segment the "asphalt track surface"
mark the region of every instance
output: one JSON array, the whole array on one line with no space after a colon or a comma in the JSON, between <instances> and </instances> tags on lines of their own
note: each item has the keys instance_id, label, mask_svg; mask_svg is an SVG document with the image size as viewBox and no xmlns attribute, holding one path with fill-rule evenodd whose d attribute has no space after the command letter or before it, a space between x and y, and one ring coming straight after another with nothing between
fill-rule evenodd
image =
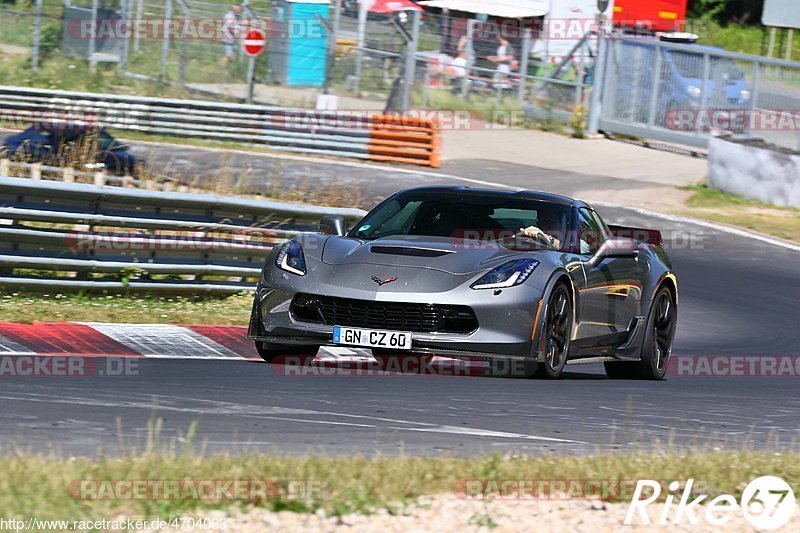
<instances>
[{"instance_id":1,"label":"asphalt track surface","mask_svg":"<svg viewBox=\"0 0 800 533\"><path fill-rule=\"evenodd\" d=\"M32 378L3 379L0 394L0 448L17 447L39 451L52 449L69 454L117 453L123 441L126 447L145 444L148 419L163 418L162 442L178 437L196 420L203 451L254 449L278 453L466 455L488 452L587 452L647 448L670 443L674 446L796 444L800 435L800 377L670 376L663 382L607 380L600 365L571 366L560 381L407 375L325 376L290 377L264 363L247 361L147 360L141 375L124 377ZM659 228L664 232L680 283L679 327L673 354L680 356L792 356L797 354L800 280L797 251L677 219L669 219L620 208L598 208L609 222ZM270 163L324 178L338 172L364 182L381 196L400 188L435 182L465 184L458 180L415 173L403 174L282 160ZM482 180L568 193L605 178L561 174L468 162L461 170L472 177L483 166Z\"/></svg>"}]
</instances>

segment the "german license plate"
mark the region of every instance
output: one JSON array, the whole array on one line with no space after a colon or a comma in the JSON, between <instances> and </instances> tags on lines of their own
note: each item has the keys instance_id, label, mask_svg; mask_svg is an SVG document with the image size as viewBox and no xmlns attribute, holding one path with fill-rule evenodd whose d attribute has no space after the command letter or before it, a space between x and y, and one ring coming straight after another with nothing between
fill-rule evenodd
<instances>
[{"instance_id":1,"label":"german license plate","mask_svg":"<svg viewBox=\"0 0 800 533\"><path fill-rule=\"evenodd\" d=\"M402 332L383 330L364 329L347 327L335 326L333 336L333 344L339 344L357 346L385 348L403 350L411 349L412 339L412 334L409 332Z\"/></svg>"}]
</instances>

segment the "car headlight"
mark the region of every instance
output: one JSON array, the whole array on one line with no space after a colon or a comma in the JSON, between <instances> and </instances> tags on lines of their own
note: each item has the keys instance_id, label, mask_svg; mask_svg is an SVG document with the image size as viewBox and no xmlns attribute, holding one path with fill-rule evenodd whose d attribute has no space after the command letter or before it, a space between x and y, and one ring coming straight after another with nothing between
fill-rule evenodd
<instances>
[{"instance_id":1,"label":"car headlight","mask_svg":"<svg viewBox=\"0 0 800 533\"><path fill-rule=\"evenodd\" d=\"M752 96L751 91L747 90L742 90L740 93L740 100L744 102L750 101L750 100Z\"/></svg>"},{"instance_id":2,"label":"car headlight","mask_svg":"<svg viewBox=\"0 0 800 533\"><path fill-rule=\"evenodd\" d=\"M283 245L276 259L276 266L281 269L300 276L304 276L307 271L306 264L303 252L302 246L298 241L292 240Z\"/></svg>"},{"instance_id":3,"label":"car headlight","mask_svg":"<svg viewBox=\"0 0 800 533\"><path fill-rule=\"evenodd\" d=\"M702 89L699 87L692 85L691 85L686 88L688 94L693 98L700 98L702 94Z\"/></svg>"},{"instance_id":4,"label":"car headlight","mask_svg":"<svg viewBox=\"0 0 800 533\"><path fill-rule=\"evenodd\" d=\"M504 264L492 270L484 275L472 284L471 288L476 290L485 289L495 289L506 288L521 284L528 278L540 263L540 261L533 259L517 259Z\"/></svg>"}]
</instances>

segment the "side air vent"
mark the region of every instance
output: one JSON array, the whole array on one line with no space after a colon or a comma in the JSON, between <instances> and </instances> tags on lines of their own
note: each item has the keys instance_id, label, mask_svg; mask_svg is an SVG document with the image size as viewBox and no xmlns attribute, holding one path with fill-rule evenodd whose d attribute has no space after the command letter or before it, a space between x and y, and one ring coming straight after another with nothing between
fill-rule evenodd
<instances>
[{"instance_id":1,"label":"side air vent","mask_svg":"<svg viewBox=\"0 0 800 533\"><path fill-rule=\"evenodd\" d=\"M454 252L446 250L441 250L425 248L404 247L396 246L384 246L376 245L370 247L371 253L391 255L411 256L422 257L438 257L449 254Z\"/></svg>"}]
</instances>

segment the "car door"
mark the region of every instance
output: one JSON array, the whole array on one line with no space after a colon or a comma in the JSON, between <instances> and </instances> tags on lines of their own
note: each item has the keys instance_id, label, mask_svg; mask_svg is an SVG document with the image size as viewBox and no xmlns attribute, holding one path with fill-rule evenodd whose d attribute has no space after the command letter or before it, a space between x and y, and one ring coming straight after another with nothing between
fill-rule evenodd
<instances>
[{"instance_id":1,"label":"car door","mask_svg":"<svg viewBox=\"0 0 800 533\"><path fill-rule=\"evenodd\" d=\"M607 258L595 266L588 262L611 235L601 218L591 209L583 207L578 210L578 239L576 252L581 256L586 283L579 291L579 318L577 336L583 345L606 346L619 342L626 336L636 315L637 303L641 297L641 269L637 260L632 258Z\"/></svg>"}]
</instances>

